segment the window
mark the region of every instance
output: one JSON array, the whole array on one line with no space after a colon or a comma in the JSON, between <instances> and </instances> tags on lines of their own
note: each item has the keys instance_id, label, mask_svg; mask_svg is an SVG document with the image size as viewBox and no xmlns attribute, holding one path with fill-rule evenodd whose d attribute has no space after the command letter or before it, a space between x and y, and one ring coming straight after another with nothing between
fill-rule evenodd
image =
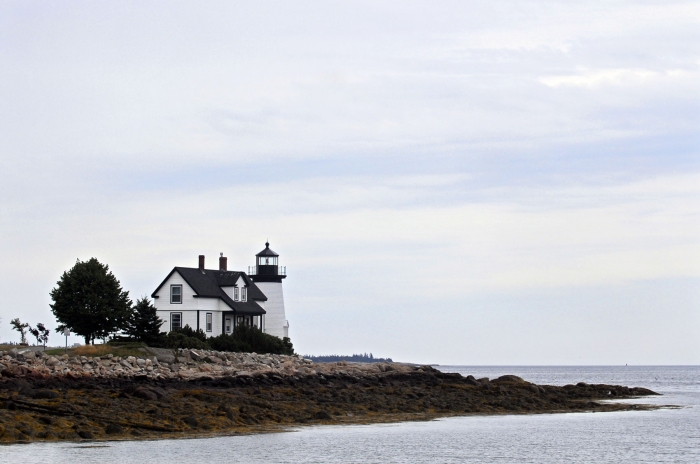
<instances>
[{"instance_id":1,"label":"window","mask_svg":"<svg viewBox=\"0 0 700 464\"><path fill-rule=\"evenodd\" d=\"M170 313L170 319L171 327L170 329L171 331L182 328L182 313Z\"/></svg>"},{"instance_id":2,"label":"window","mask_svg":"<svg viewBox=\"0 0 700 464\"><path fill-rule=\"evenodd\" d=\"M258 257L258 265L266 265L264 266L273 265L277 266L278 258L276 257Z\"/></svg>"},{"instance_id":3,"label":"window","mask_svg":"<svg viewBox=\"0 0 700 464\"><path fill-rule=\"evenodd\" d=\"M235 287L234 288L234 301L239 301L239 288Z\"/></svg>"},{"instance_id":4,"label":"window","mask_svg":"<svg viewBox=\"0 0 700 464\"><path fill-rule=\"evenodd\" d=\"M212 313L206 313L206 331L208 332L212 332Z\"/></svg>"},{"instance_id":5,"label":"window","mask_svg":"<svg viewBox=\"0 0 700 464\"><path fill-rule=\"evenodd\" d=\"M231 333L231 320L230 318L226 318L225 321L225 327L226 333Z\"/></svg>"},{"instance_id":6,"label":"window","mask_svg":"<svg viewBox=\"0 0 700 464\"><path fill-rule=\"evenodd\" d=\"M170 303L173 304L181 304L182 302L182 285L171 285L170 288Z\"/></svg>"},{"instance_id":7,"label":"window","mask_svg":"<svg viewBox=\"0 0 700 464\"><path fill-rule=\"evenodd\" d=\"M247 289L248 288L245 287L241 288L241 301L247 301Z\"/></svg>"}]
</instances>

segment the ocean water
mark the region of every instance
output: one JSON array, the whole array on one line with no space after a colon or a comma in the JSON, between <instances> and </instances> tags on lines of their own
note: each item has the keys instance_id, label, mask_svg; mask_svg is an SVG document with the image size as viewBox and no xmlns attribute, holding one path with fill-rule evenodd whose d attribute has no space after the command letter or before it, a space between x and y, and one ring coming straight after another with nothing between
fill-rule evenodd
<instances>
[{"instance_id":1,"label":"ocean water","mask_svg":"<svg viewBox=\"0 0 700 464\"><path fill-rule=\"evenodd\" d=\"M94 443L35 443L0 447L0 462L67 463L239 463L583 463L700 463L700 366L532 367L515 366L506 367L439 366L442 371L492 378L505 374L514 374L539 384L562 385L581 381L647 387L664 395L631 401L651 404L680 406L650 411L457 417L425 422L359 426L323 426L301 427L285 433L200 439Z\"/></svg>"}]
</instances>

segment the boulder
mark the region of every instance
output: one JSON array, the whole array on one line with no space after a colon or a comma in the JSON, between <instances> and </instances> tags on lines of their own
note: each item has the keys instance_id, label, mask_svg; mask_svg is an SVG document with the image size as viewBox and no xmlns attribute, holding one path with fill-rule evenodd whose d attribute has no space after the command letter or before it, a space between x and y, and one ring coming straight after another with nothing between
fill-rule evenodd
<instances>
[{"instance_id":1,"label":"boulder","mask_svg":"<svg viewBox=\"0 0 700 464\"><path fill-rule=\"evenodd\" d=\"M45 363L46 366L55 366L61 362L55 357L53 356L49 356Z\"/></svg>"},{"instance_id":2,"label":"boulder","mask_svg":"<svg viewBox=\"0 0 700 464\"><path fill-rule=\"evenodd\" d=\"M51 399L58 398L59 394L53 391L46 389L42 389L35 391L31 396L35 399Z\"/></svg>"},{"instance_id":3,"label":"boulder","mask_svg":"<svg viewBox=\"0 0 700 464\"><path fill-rule=\"evenodd\" d=\"M211 355L204 358L204 361L214 364L221 364L224 362L220 358L216 356Z\"/></svg>"},{"instance_id":4,"label":"boulder","mask_svg":"<svg viewBox=\"0 0 700 464\"><path fill-rule=\"evenodd\" d=\"M118 424L112 423L105 428L105 432L110 435L117 434L123 434L125 431L123 427Z\"/></svg>"},{"instance_id":5,"label":"boulder","mask_svg":"<svg viewBox=\"0 0 700 464\"><path fill-rule=\"evenodd\" d=\"M173 351L169 349L157 348L153 348L149 347L147 349L155 358L158 363L164 363L171 364L177 360Z\"/></svg>"},{"instance_id":6,"label":"boulder","mask_svg":"<svg viewBox=\"0 0 700 464\"><path fill-rule=\"evenodd\" d=\"M473 375L468 375L465 379L465 383L476 386L480 384L479 383Z\"/></svg>"},{"instance_id":7,"label":"boulder","mask_svg":"<svg viewBox=\"0 0 700 464\"><path fill-rule=\"evenodd\" d=\"M517 376L513 375L503 375L493 380L492 382L497 383L525 383L525 381L521 378Z\"/></svg>"},{"instance_id":8,"label":"boulder","mask_svg":"<svg viewBox=\"0 0 700 464\"><path fill-rule=\"evenodd\" d=\"M142 387L137 387L132 393L133 396L144 399L154 401L158 399L158 394L150 389Z\"/></svg>"},{"instance_id":9,"label":"boulder","mask_svg":"<svg viewBox=\"0 0 700 464\"><path fill-rule=\"evenodd\" d=\"M321 420L332 420L332 418L328 412L324 411L317 411L313 416L314 419Z\"/></svg>"},{"instance_id":10,"label":"boulder","mask_svg":"<svg viewBox=\"0 0 700 464\"><path fill-rule=\"evenodd\" d=\"M17 358L18 354L18 351L15 347L7 352L7 354L13 358Z\"/></svg>"},{"instance_id":11,"label":"boulder","mask_svg":"<svg viewBox=\"0 0 700 464\"><path fill-rule=\"evenodd\" d=\"M195 428L199 426L199 421L193 416L191 416L184 419L183 420L184 423L189 426L193 428Z\"/></svg>"},{"instance_id":12,"label":"boulder","mask_svg":"<svg viewBox=\"0 0 700 464\"><path fill-rule=\"evenodd\" d=\"M92 433L88 431L80 430L82 431L78 431L77 433L80 438L87 439L93 439L94 437Z\"/></svg>"}]
</instances>

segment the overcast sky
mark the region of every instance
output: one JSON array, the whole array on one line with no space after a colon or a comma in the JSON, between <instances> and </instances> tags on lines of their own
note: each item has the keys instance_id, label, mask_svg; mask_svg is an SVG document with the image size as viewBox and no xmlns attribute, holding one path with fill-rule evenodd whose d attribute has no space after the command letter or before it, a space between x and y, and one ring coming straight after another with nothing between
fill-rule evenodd
<instances>
[{"instance_id":1,"label":"overcast sky","mask_svg":"<svg viewBox=\"0 0 700 464\"><path fill-rule=\"evenodd\" d=\"M229 257L229 269L246 270L267 238L289 272L284 287L291 340L302 355L368 352L402 361L469 364L699 364L700 358L700 2L400 1L210 2L145 1L35 2L0 1L0 341L19 339L9 326L10 318L54 324L48 295L63 271L92 256L108 264L132 298L150 294L174 266L196 266L199 253L215 268L219 251Z\"/></svg>"}]
</instances>

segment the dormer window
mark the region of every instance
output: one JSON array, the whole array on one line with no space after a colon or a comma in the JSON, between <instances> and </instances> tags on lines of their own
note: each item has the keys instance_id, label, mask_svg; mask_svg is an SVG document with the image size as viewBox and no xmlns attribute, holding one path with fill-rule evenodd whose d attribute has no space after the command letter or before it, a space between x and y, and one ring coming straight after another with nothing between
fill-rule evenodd
<instances>
[{"instance_id":1,"label":"dormer window","mask_svg":"<svg viewBox=\"0 0 700 464\"><path fill-rule=\"evenodd\" d=\"M247 289L248 288L245 287L241 288L241 301L243 301L243 302L247 301Z\"/></svg>"},{"instance_id":2,"label":"dormer window","mask_svg":"<svg viewBox=\"0 0 700 464\"><path fill-rule=\"evenodd\" d=\"M182 285L171 285L170 288L170 303L173 304L181 304L182 302Z\"/></svg>"},{"instance_id":3,"label":"dormer window","mask_svg":"<svg viewBox=\"0 0 700 464\"><path fill-rule=\"evenodd\" d=\"M239 288L235 287L234 288L234 301L239 301Z\"/></svg>"}]
</instances>

